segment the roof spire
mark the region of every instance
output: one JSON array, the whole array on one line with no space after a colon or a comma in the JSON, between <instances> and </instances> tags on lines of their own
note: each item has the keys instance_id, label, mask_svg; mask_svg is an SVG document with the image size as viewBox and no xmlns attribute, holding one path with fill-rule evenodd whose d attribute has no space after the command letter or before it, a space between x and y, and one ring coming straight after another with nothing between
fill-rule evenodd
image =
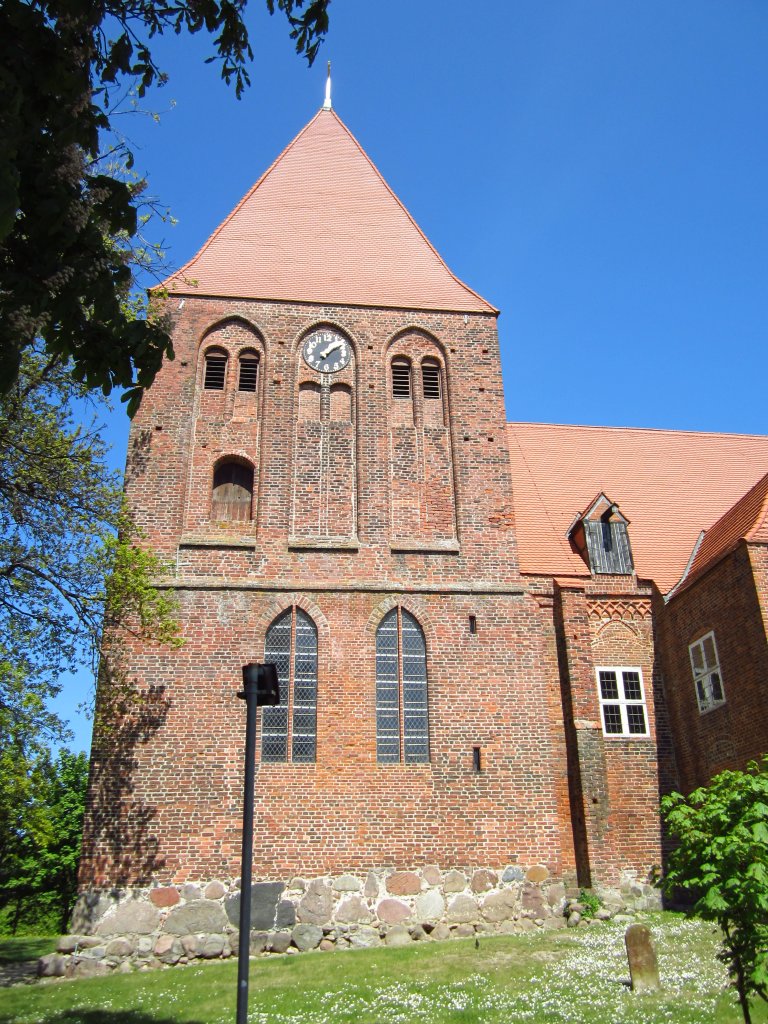
<instances>
[{"instance_id":1,"label":"roof spire","mask_svg":"<svg viewBox=\"0 0 768 1024\"><path fill-rule=\"evenodd\" d=\"M331 61L329 60L327 64L327 77L325 95L325 99L322 110L332 110L331 95Z\"/></svg>"}]
</instances>

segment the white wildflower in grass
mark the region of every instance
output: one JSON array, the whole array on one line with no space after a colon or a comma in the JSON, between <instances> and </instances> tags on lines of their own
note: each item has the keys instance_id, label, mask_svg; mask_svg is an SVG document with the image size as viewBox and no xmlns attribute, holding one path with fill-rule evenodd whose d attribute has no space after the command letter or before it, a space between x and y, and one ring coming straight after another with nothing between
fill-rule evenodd
<instances>
[{"instance_id":1,"label":"white wildflower in grass","mask_svg":"<svg viewBox=\"0 0 768 1024\"><path fill-rule=\"evenodd\" d=\"M717 942L711 924L665 915L650 915L643 921L649 925L657 948L663 992L641 996L630 991L623 925L613 923L512 938L480 937L479 949L472 942L419 943L402 950L359 950L341 958L333 954L308 954L306 958L265 958L252 962L248 1024L559 1024L702 1024L716 1020L738 1020L738 1007L731 993L716 1011L716 1005L728 983L725 967L716 960ZM124 1010L139 1011L143 1018L177 1024L230 1024L234 1014L235 964L197 964L167 971L25 987L24 991L5 990L0 1024L56 1024L83 1010L83 1019L99 1021L98 1010L117 1021ZM735 1016L723 1016L724 1005L733 1003Z\"/></svg>"},{"instance_id":2,"label":"white wildflower in grass","mask_svg":"<svg viewBox=\"0 0 768 1024\"><path fill-rule=\"evenodd\" d=\"M629 1024L685 1024L714 1019L714 1004L726 981L724 968L713 958L701 958L700 947L708 927L701 922L682 920L653 926L653 935L658 946L664 995L660 998L637 996L630 991L623 927L618 925L585 928L568 934L568 940L553 952L535 952L535 938L531 942L531 958L542 967L509 983L502 972L486 975L478 972L449 983L402 981L378 984L364 991L350 982L335 991L324 992L312 1005L297 1013L254 1011L249 1017L250 1024L325 1024L329 1019L341 1024L360 1022L375 1024L460 1024L490 1021L546 1022L550 1024L584 1024L625 1022Z\"/></svg>"}]
</instances>

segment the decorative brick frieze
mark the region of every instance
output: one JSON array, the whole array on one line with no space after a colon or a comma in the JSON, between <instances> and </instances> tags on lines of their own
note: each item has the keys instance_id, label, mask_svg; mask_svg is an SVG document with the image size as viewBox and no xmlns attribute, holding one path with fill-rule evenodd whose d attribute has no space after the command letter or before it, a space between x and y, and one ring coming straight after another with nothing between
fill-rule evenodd
<instances>
[{"instance_id":1,"label":"decorative brick frieze","mask_svg":"<svg viewBox=\"0 0 768 1024\"><path fill-rule=\"evenodd\" d=\"M598 622L610 621L649 620L652 616L652 608L650 599L631 600L611 597L601 598L592 597L589 602L588 613L591 620Z\"/></svg>"}]
</instances>

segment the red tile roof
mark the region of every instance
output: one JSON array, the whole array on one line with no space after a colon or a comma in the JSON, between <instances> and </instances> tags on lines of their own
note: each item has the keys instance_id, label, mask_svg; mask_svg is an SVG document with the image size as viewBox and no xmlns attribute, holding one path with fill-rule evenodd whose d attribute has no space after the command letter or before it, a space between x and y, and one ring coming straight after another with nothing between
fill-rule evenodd
<instances>
[{"instance_id":1,"label":"red tile roof","mask_svg":"<svg viewBox=\"0 0 768 1024\"><path fill-rule=\"evenodd\" d=\"M332 110L321 110L288 146L190 262L163 284L175 293L404 308L496 313L494 308L452 274L344 124Z\"/></svg>"},{"instance_id":2,"label":"red tile roof","mask_svg":"<svg viewBox=\"0 0 768 1024\"><path fill-rule=\"evenodd\" d=\"M740 540L768 543L768 474L766 474L707 531L697 549L689 570L681 584L681 588L688 585L724 556L736 547Z\"/></svg>"},{"instance_id":3,"label":"red tile roof","mask_svg":"<svg viewBox=\"0 0 768 1024\"><path fill-rule=\"evenodd\" d=\"M523 572L568 576L590 575L582 559L572 551L566 533L576 514L583 511L597 492L603 491L630 521L629 533L637 575L642 579L653 579L664 593L679 581L702 530L714 525L768 469L768 437L761 436L639 429L510 423L508 430L520 564ZM768 537L768 523L755 512L753 537Z\"/></svg>"}]
</instances>

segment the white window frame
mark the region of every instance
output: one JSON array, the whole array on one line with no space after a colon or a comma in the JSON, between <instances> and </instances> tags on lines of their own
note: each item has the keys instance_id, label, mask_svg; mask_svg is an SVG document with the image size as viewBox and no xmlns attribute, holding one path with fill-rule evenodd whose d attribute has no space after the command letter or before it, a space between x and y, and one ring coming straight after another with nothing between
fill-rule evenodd
<instances>
[{"instance_id":1,"label":"white window frame","mask_svg":"<svg viewBox=\"0 0 768 1024\"><path fill-rule=\"evenodd\" d=\"M608 738L625 739L646 739L650 738L649 722L642 671L638 666L597 666L595 670L600 710L601 725L604 736ZM618 686L618 696L614 698L604 698L601 682L601 673L615 673ZM604 710L607 705L618 707L622 727L620 732L607 731ZM627 709L630 707L642 707L645 728L643 732L630 731ZM632 673L637 675L640 687L640 698L627 698L624 677L624 673Z\"/></svg>"},{"instance_id":2,"label":"white window frame","mask_svg":"<svg viewBox=\"0 0 768 1024\"><path fill-rule=\"evenodd\" d=\"M689 645L689 654L699 712L703 714L723 705L726 701L714 631L710 631ZM714 661L708 662L706 653L707 643L710 639L714 656ZM713 677L716 677L721 695L719 699L714 696L713 689ZM699 653L698 665L695 651Z\"/></svg>"}]
</instances>

